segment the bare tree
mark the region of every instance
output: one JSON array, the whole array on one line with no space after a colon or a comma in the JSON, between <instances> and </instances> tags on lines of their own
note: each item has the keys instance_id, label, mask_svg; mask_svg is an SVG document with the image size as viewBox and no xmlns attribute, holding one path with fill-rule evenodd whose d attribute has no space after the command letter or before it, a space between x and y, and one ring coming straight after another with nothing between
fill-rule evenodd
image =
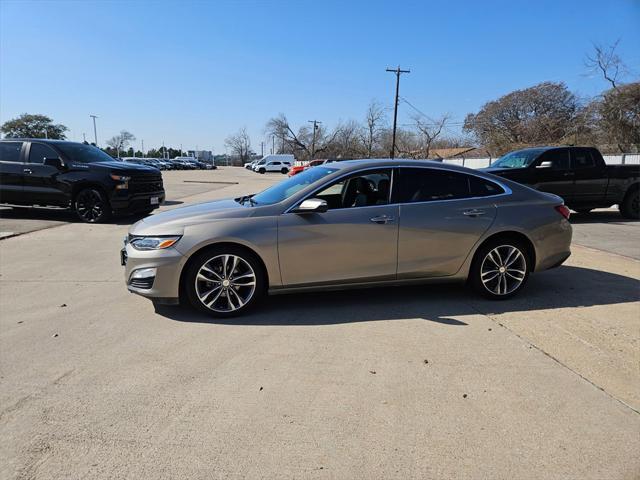
<instances>
[{"instance_id":1,"label":"bare tree","mask_svg":"<svg viewBox=\"0 0 640 480\"><path fill-rule=\"evenodd\" d=\"M446 125L449 120L450 116L447 114L433 121L429 119L425 120L423 117L417 116L414 117L415 125L420 138L421 148L421 155L428 159L432 145L441 134Z\"/></svg>"},{"instance_id":2,"label":"bare tree","mask_svg":"<svg viewBox=\"0 0 640 480\"><path fill-rule=\"evenodd\" d=\"M627 67L616 52L620 40L619 39L607 48L600 45L594 44L592 53L586 55L585 64L591 71L602 75L605 80L609 82L614 89L618 89L619 79L627 73Z\"/></svg>"},{"instance_id":3,"label":"bare tree","mask_svg":"<svg viewBox=\"0 0 640 480\"><path fill-rule=\"evenodd\" d=\"M112 148L115 149L118 157L120 156L120 151L125 150L129 145L132 141L135 141L136 137L131 133L125 130L121 130L119 134L112 137L108 140L106 142L107 145Z\"/></svg>"},{"instance_id":4,"label":"bare tree","mask_svg":"<svg viewBox=\"0 0 640 480\"><path fill-rule=\"evenodd\" d=\"M372 100L367 110L366 117L366 125L363 131L362 139L364 146L366 158L371 158L375 147L378 143L381 135L385 118L385 111L383 106L375 100Z\"/></svg>"},{"instance_id":5,"label":"bare tree","mask_svg":"<svg viewBox=\"0 0 640 480\"><path fill-rule=\"evenodd\" d=\"M238 156L241 162L244 163L248 161L250 156L251 146L250 138L244 126L236 133L229 136L225 139L225 145L232 153L234 155Z\"/></svg>"}]
</instances>

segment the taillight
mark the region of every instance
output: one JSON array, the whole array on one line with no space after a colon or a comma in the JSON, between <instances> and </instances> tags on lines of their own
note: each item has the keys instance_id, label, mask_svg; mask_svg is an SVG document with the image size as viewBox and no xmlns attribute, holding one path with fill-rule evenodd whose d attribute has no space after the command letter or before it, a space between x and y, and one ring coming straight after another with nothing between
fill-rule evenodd
<instances>
[{"instance_id":1,"label":"taillight","mask_svg":"<svg viewBox=\"0 0 640 480\"><path fill-rule=\"evenodd\" d=\"M570 214L570 210L567 206L563 205L558 205L560 206L555 206L555 210L562 215L565 219L569 220Z\"/></svg>"}]
</instances>

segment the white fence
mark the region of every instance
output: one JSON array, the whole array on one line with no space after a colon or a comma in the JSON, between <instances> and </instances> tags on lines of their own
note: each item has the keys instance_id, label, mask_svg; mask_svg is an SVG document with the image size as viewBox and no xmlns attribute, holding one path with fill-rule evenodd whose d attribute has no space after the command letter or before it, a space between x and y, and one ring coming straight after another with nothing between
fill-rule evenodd
<instances>
[{"instance_id":1,"label":"white fence","mask_svg":"<svg viewBox=\"0 0 640 480\"><path fill-rule=\"evenodd\" d=\"M487 167L497 159L483 158L470 158L468 159L445 159L443 163L447 163L459 165L474 169ZM612 155L603 155L605 162L612 165L621 164L631 164L636 165L640 164L640 154L626 154Z\"/></svg>"}]
</instances>

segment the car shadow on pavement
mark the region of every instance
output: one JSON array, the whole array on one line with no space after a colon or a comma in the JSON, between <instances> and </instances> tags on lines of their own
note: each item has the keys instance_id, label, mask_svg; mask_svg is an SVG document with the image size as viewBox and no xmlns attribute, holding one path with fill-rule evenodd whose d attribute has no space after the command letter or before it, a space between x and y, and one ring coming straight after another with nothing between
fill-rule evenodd
<instances>
[{"instance_id":1,"label":"car shadow on pavement","mask_svg":"<svg viewBox=\"0 0 640 480\"><path fill-rule=\"evenodd\" d=\"M49 208L25 207L18 208L0 208L0 218L4 219L23 220L32 220L58 222L73 223L83 223L76 215L73 211L63 209ZM131 215L116 215L111 217L107 223L119 225L126 225L133 224L147 215L139 214Z\"/></svg>"},{"instance_id":2,"label":"car shadow on pavement","mask_svg":"<svg viewBox=\"0 0 640 480\"><path fill-rule=\"evenodd\" d=\"M617 211L606 210L600 211L595 210L587 214L581 214L576 212L572 212L569 223L576 224L605 223L620 223L639 222L639 220L627 218L624 217Z\"/></svg>"},{"instance_id":3,"label":"car shadow on pavement","mask_svg":"<svg viewBox=\"0 0 640 480\"><path fill-rule=\"evenodd\" d=\"M305 326L399 319L421 319L451 326L466 326L465 322L454 317L478 314L491 314L626 303L640 300L640 281L633 278L607 272L572 266L563 266L550 271L532 275L524 291L516 297L503 301L485 300L469 289L461 285L420 285L327 292L292 294L267 297L257 308L241 316L225 319L213 318L185 307L156 305L156 313L172 320L186 322L246 325Z\"/></svg>"}]
</instances>

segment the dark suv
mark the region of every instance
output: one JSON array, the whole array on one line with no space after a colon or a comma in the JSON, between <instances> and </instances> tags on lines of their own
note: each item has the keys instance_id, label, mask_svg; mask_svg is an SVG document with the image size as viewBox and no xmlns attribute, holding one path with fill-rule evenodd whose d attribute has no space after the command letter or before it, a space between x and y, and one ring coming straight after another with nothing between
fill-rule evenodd
<instances>
[{"instance_id":1,"label":"dark suv","mask_svg":"<svg viewBox=\"0 0 640 480\"><path fill-rule=\"evenodd\" d=\"M82 221L93 223L105 221L113 214L149 213L161 204L165 197L161 173L157 168L117 161L98 148L87 144L55 140L33 139L2 139L0 143L0 203L21 206L53 206L73 209Z\"/></svg>"}]
</instances>

